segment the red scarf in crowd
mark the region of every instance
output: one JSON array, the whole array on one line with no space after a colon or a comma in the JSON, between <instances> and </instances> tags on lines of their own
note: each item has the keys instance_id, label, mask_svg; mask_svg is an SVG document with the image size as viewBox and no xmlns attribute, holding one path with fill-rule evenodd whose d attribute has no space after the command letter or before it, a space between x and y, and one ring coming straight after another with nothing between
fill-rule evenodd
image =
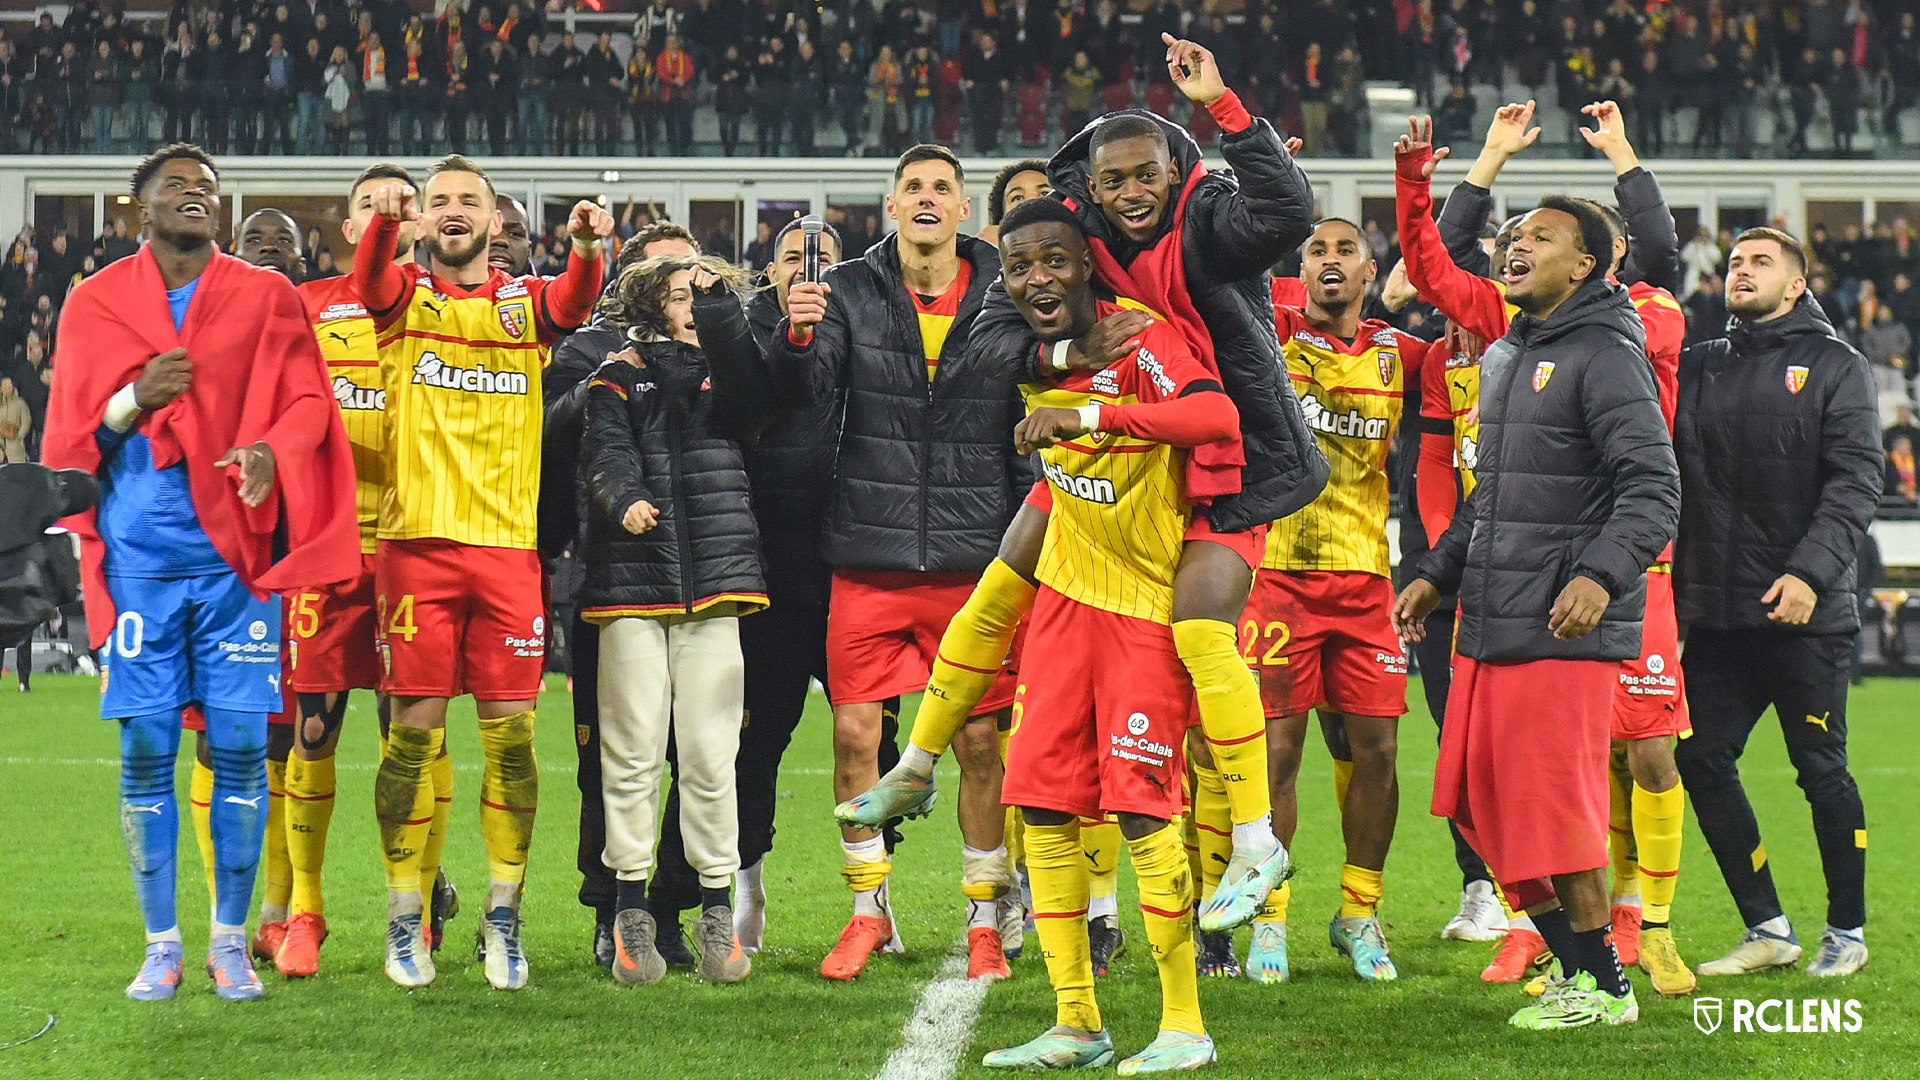
<instances>
[{"instance_id":1,"label":"red scarf in crowd","mask_svg":"<svg viewBox=\"0 0 1920 1080\"><path fill-rule=\"evenodd\" d=\"M299 297L284 276L217 251L203 272L181 330L175 331L160 270L148 246L135 256L119 260L75 286L62 310L43 451L46 465L100 474L104 465L95 438L111 396L138 378L151 357L183 345L194 368L192 387L173 403L141 415L135 430L151 440L156 469L185 462L196 516L216 549L257 596L350 580L361 571L353 460L325 365ZM88 625L94 648L103 644L115 623L94 510L66 520L81 539ZM276 484L262 506L248 509L237 495L239 469L213 467L230 449L264 440L276 458ZM283 529L284 554L275 562L275 531Z\"/></svg>"}]
</instances>

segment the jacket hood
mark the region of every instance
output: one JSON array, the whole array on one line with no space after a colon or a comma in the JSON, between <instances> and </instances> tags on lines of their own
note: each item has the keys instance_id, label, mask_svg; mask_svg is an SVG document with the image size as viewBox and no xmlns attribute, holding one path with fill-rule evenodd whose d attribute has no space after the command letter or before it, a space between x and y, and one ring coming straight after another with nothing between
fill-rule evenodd
<instances>
[{"instance_id":1,"label":"jacket hood","mask_svg":"<svg viewBox=\"0 0 1920 1080\"><path fill-rule=\"evenodd\" d=\"M1537 347L1562 338L1576 330L1596 325L1618 330L1644 349L1645 330L1626 288L1601 277L1584 284L1543 321L1522 314L1514 319L1510 332L1518 342L1528 347Z\"/></svg>"},{"instance_id":2,"label":"jacket hood","mask_svg":"<svg viewBox=\"0 0 1920 1080\"><path fill-rule=\"evenodd\" d=\"M1841 340L1832 323L1812 293L1803 293L1792 309L1778 318L1762 322L1749 322L1736 317L1729 321L1728 338L1736 351L1743 353L1755 350L1773 350L1795 338L1818 337Z\"/></svg>"},{"instance_id":3,"label":"jacket hood","mask_svg":"<svg viewBox=\"0 0 1920 1080\"><path fill-rule=\"evenodd\" d=\"M1055 192L1084 208L1083 219L1099 218L1101 230L1097 235L1102 239L1112 241L1117 231L1092 201L1090 191L1090 162L1092 133L1100 125L1122 116L1142 117L1154 122L1166 135L1174 165L1179 169L1183 192L1191 187L1196 171L1205 172L1203 153L1197 142L1186 129L1148 110L1130 109L1108 114L1090 122L1061 148L1048 162L1048 176ZM1157 241L1172 226L1173 214L1164 214L1153 241ZM1184 195L1175 195L1175 202Z\"/></svg>"}]
</instances>

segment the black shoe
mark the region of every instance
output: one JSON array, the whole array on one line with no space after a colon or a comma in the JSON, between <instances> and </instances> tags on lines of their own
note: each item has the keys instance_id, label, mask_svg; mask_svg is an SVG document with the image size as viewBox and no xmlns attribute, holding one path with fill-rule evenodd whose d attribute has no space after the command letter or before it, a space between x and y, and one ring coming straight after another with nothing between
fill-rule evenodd
<instances>
[{"instance_id":1,"label":"black shoe","mask_svg":"<svg viewBox=\"0 0 1920 1080\"><path fill-rule=\"evenodd\" d=\"M614 925L610 919L603 921L596 918L592 948L595 965L601 968L611 968L615 960L616 952Z\"/></svg>"},{"instance_id":2,"label":"black shoe","mask_svg":"<svg viewBox=\"0 0 1920 1080\"><path fill-rule=\"evenodd\" d=\"M1126 946L1124 932L1117 924L1117 916L1104 915L1089 921L1089 938L1093 972L1096 977L1108 976L1111 962L1124 954Z\"/></svg>"},{"instance_id":3,"label":"black shoe","mask_svg":"<svg viewBox=\"0 0 1920 1080\"><path fill-rule=\"evenodd\" d=\"M658 919L656 933L656 948L669 967L696 967L698 961L686 941L677 918Z\"/></svg>"},{"instance_id":4,"label":"black shoe","mask_svg":"<svg viewBox=\"0 0 1920 1080\"><path fill-rule=\"evenodd\" d=\"M442 869L436 875L431 894L431 909L429 915L429 937L431 950L436 952L441 948L446 920L459 912L459 897L455 887Z\"/></svg>"},{"instance_id":5,"label":"black shoe","mask_svg":"<svg viewBox=\"0 0 1920 1080\"><path fill-rule=\"evenodd\" d=\"M1236 954L1232 935L1228 932L1202 932L1197 935L1196 962L1200 976L1235 978L1242 976L1242 970Z\"/></svg>"}]
</instances>

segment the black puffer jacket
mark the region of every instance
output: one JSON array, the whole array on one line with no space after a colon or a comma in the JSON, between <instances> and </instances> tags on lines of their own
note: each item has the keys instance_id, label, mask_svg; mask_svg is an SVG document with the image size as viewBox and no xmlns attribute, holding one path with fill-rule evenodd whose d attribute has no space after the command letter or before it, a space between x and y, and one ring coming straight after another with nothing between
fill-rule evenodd
<instances>
[{"instance_id":1,"label":"black puffer jacket","mask_svg":"<svg viewBox=\"0 0 1920 1080\"><path fill-rule=\"evenodd\" d=\"M1645 283L1681 296L1683 281L1679 239L1670 209L1655 176L1642 166L1617 176L1614 191L1616 204L1627 224L1629 248L1617 278L1624 284ZM1437 222L1443 242L1456 265L1479 276L1489 276L1490 258L1480 242L1481 228L1493 211L1494 203L1490 190L1463 180L1449 194Z\"/></svg>"},{"instance_id":2,"label":"black puffer jacket","mask_svg":"<svg viewBox=\"0 0 1920 1080\"><path fill-rule=\"evenodd\" d=\"M1543 322L1520 316L1482 358L1477 487L1418 572L1444 593L1458 587L1460 609L1457 651L1479 660L1581 659L1620 660L1638 656L1645 599L1645 571L1676 532L1680 500L1678 473L1639 319L1624 287L1590 281ZM1549 612L1560 591L1576 576L1586 576L1605 588L1611 599L1598 627L1584 638L1560 641L1548 627Z\"/></svg>"},{"instance_id":3,"label":"black puffer jacket","mask_svg":"<svg viewBox=\"0 0 1920 1080\"><path fill-rule=\"evenodd\" d=\"M811 401L845 400L822 551L829 564L844 568L978 573L994 559L1003 533L1031 484L1032 473L1013 447L1012 432L1024 413L1016 388L1022 356L976 356L967 344L988 285L1000 273L996 249L967 235L958 239L959 256L972 265L972 279L943 346L935 378L929 383L918 322L903 280L896 239L890 234L859 259L833 265L823 278L833 289L826 316L805 347L791 345L784 319L773 343L777 370L804 379Z\"/></svg>"},{"instance_id":4,"label":"black puffer jacket","mask_svg":"<svg viewBox=\"0 0 1920 1080\"><path fill-rule=\"evenodd\" d=\"M1849 633L1860 626L1854 590L1857 548L1877 505L1883 470L1876 401L1866 360L1838 336L1809 294L1790 313L1763 323L1734 322L1728 337L1701 342L1681 352L1675 440L1685 491L1674 567L1678 618L1683 623L1717 630L1775 626L1760 599L1781 574L1790 573L1809 583L1819 598L1805 633Z\"/></svg>"},{"instance_id":5,"label":"black puffer jacket","mask_svg":"<svg viewBox=\"0 0 1920 1080\"><path fill-rule=\"evenodd\" d=\"M634 344L644 368L619 359L605 360L588 384L583 460L589 504L584 580L579 600L582 617L595 622L621 616L690 613L730 600L763 607L766 591L740 439L751 438L770 410L771 387L737 299L724 287L695 295L695 320L703 348L669 340ZM643 499L659 512L656 527L633 535L620 523L629 506Z\"/></svg>"},{"instance_id":6,"label":"black puffer jacket","mask_svg":"<svg viewBox=\"0 0 1920 1080\"><path fill-rule=\"evenodd\" d=\"M745 447L747 470L762 541L769 597L774 604L826 605L830 589L831 569L820 554L820 538L832 489L836 438L843 409L839 394L815 401L801 388L786 386L778 395L779 405L756 440ZM770 350L782 317L775 295L770 288L759 293L748 306L747 316L762 350Z\"/></svg>"},{"instance_id":7,"label":"black puffer jacket","mask_svg":"<svg viewBox=\"0 0 1920 1080\"><path fill-rule=\"evenodd\" d=\"M537 511L540 554L546 560L554 560L581 538L585 499L580 482L585 409L589 379L610 353L627 347L620 331L597 319L563 338L553 349L551 360L542 375L544 414L540 491Z\"/></svg>"},{"instance_id":8,"label":"black puffer jacket","mask_svg":"<svg viewBox=\"0 0 1920 1080\"><path fill-rule=\"evenodd\" d=\"M1220 150L1232 169L1205 174L1187 195L1181 248L1187 292L1211 335L1223 387L1240 414L1245 458L1239 492L1212 500L1209 517L1219 531L1242 531L1280 519L1311 503L1325 486L1330 468L1305 420L1287 377L1274 322L1269 269L1311 235L1315 198L1310 184L1269 122L1256 118L1245 131L1222 136ZM1123 266L1131 266L1144 250L1128 243L1091 199L1087 183L1093 122L1053 156L1048 168L1055 194L1070 201L1089 236L1103 241ZM1037 378L1038 341L997 284L975 329L976 348L994 355L1018 355L1029 377ZM1147 111L1132 111L1162 126L1183 179L1203 160L1199 146L1186 130ZM1173 212L1164 213L1161 237L1172 227Z\"/></svg>"}]
</instances>

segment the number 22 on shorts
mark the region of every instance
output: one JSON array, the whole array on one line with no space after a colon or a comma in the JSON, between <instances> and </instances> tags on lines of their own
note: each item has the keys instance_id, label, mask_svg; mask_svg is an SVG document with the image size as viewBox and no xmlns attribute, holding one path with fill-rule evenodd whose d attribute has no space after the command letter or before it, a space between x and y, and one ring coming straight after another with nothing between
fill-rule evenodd
<instances>
[{"instance_id":1,"label":"number 22 on shorts","mask_svg":"<svg viewBox=\"0 0 1920 1080\"><path fill-rule=\"evenodd\" d=\"M1256 620L1249 619L1243 622L1240 627L1241 649L1243 657L1250 667L1269 666L1285 666L1290 662L1284 653L1291 636L1289 627L1284 622L1270 621L1263 625ZM1262 653L1259 645L1264 641L1267 646Z\"/></svg>"}]
</instances>

